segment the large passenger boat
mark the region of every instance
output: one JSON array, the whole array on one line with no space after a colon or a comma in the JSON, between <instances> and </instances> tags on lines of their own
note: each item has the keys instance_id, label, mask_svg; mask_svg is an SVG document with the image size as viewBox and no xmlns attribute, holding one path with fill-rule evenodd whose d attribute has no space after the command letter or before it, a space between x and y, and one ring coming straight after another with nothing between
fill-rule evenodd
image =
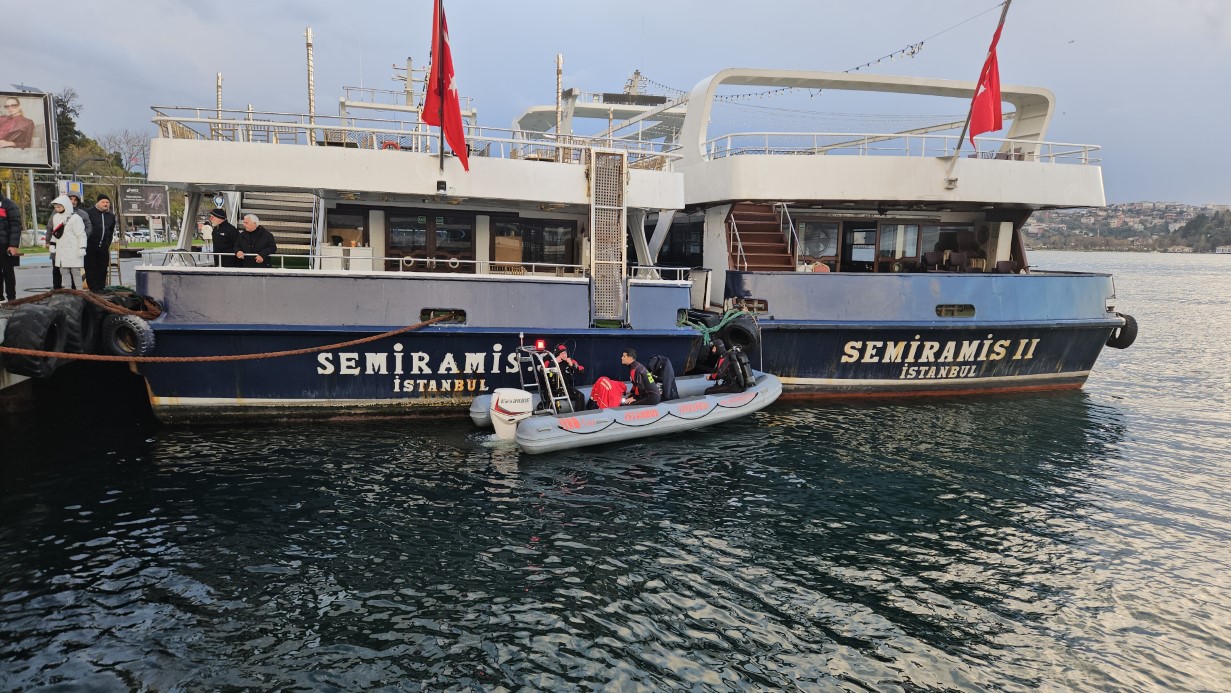
<instances>
[{"instance_id":1,"label":"large passenger boat","mask_svg":"<svg viewBox=\"0 0 1231 693\"><path fill-rule=\"evenodd\" d=\"M722 90L815 93L869 92L968 103L975 84L936 79L778 70L728 69L701 81L690 93L675 100L688 105L682 119L666 108L619 125L645 132L678 132L678 170L684 179L685 209L673 217L667 239L692 245L692 252L658 260L713 268L709 304L741 308L758 315L761 333L757 366L782 378L785 396L895 395L1080 388L1105 344L1127 348L1137 334L1134 320L1115 312L1113 278L1107 274L1055 272L1030 265L1021 229L1034 210L1105 205L1097 146L1045 141L1055 99L1046 88L1002 86L1001 97L1013 107L1005 138L979 138L980 150L959 157L959 119L894 132L716 131L716 108L731 100Z\"/></svg>"},{"instance_id":2,"label":"large passenger boat","mask_svg":"<svg viewBox=\"0 0 1231 693\"><path fill-rule=\"evenodd\" d=\"M619 353L626 347L667 356L681 373L694 365L701 339L691 325L714 325L725 310L753 314L760 329L742 331L755 366L782 379L785 397L956 393L1081 387L1105 344L1128 346L1132 322L1114 312L1114 285L1106 274L1051 272L1029 264L1020 229L1033 210L1104 205L1098 147L1045 141L1054 99L1046 89L1004 86L1003 99L1015 108L1006 138L981 138L978 156L957 155L956 122L878 133L711 131L715 107L726 89L872 91L970 101L973 82L839 73L730 68L703 80L687 95L653 97L632 87L619 94L559 93L556 105L528 110L509 131L468 125L469 173L452 157L439 159L439 135L421 124L408 89L398 118L359 117L347 98L338 117L157 107L149 177L190 191L183 228L220 201L234 222L253 212L274 232L282 251L268 269L223 268L208 253L191 251L186 233L179 252L151 259L137 270L138 291L162 302L166 312L152 324L158 356L196 357L268 353L350 341L446 315L446 321L356 347L268 360L140 364L156 413L168 420L254 413L466 406L477 394L517 383L515 348L534 339L566 343L592 374L620 378ZM583 135L584 121L606 123Z\"/></svg>"}]
</instances>

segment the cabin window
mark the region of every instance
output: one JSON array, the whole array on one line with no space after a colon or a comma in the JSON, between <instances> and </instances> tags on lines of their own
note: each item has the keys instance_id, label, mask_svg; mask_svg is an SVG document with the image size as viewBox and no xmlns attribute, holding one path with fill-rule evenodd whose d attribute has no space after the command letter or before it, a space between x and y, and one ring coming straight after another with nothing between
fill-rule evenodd
<instances>
[{"instance_id":1,"label":"cabin window","mask_svg":"<svg viewBox=\"0 0 1231 693\"><path fill-rule=\"evenodd\" d=\"M918 258L918 251L919 226L912 224L887 224L881 226L879 246L879 258L883 260L896 260L904 258Z\"/></svg>"},{"instance_id":2,"label":"cabin window","mask_svg":"<svg viewBox=\"0 0 1231 693\"><path fill-rule=\"evenodd\" d=\"M921 252L938 251L958 251L958 232L969 232L973 230L973 225L922 225L920 228L922 237Z\"/></svg>"},{"instance_id":3,"label":"cabin window","mask_svg":"<svg viewBox=\"0 0 1231 693\"><path fill-rule=\"evenodd\" d=\"M352 247L368 245L369 241L367 234L367 212L359 210L334 209L328 211L326 219L326 245Z\"/></svg>"},{"instance_id":4,"label":"cabin window","mask_svg":"<svg viewBox=\"0 0 1231 693\"><path fill-rule=\"evenodd\" d=\"M512 218L492 218L492 240L491 257L494 262L521 263L539 263L559 265L575 264L577 235L575 222L560 220L543 220Z\"/></svg>"}]
</instances>

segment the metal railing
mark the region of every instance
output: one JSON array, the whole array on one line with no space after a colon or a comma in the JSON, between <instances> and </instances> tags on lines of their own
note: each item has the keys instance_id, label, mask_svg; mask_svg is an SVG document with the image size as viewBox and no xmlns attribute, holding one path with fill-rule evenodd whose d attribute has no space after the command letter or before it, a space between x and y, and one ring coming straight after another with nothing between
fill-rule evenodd
<instances>
[{"instance_id":1,"label":"metal railing","mask_svg":"<svg viewBox=\"0 0 1231 693\"><path fill-rule=\"evenodd\" d=\"M154 122L161 138L325 146L438 154L440 145L439 131L415 120L394 120L349 115L345 117L317 114L313 123L306 114L231 110L191 107L154 107ZM668 170L680 156L677 145L627 139L562 136L542 132L467 126L466 133L470 156L548 161L583 164L585 151L592 147L619 149L628 153L631 168Z\"/></svg>"},{"instance_id":2,"label":"metal railing","mask_svg":"<svg viewBox=\"0 0 1231 693\"><path fill-rule=\"evenodd\" d=\"M539 262L515 262L491 260L466 260L440 255L432 258L392 256L382 257L352 257L316 253L304 255L276 253L270 256L270 261L263 266L244 268L249 269L302 269L316 271L348 271L446 273L479 276L521 276L583 278L588 276L585 265ZM220 267L222 258L234 256L229 253L172 249L146 249L140 254L151 261L144 264L156 266ZM677 282L691 280L692 269L684 267L669 267L629 265L627 277ZM653 275L643 274L652 269Z\"/></svg>"},{"instance_id":3,"label":"metal railing","mask_svg":"<svg viewBox=\"0 0 1231 693\"><path fill-rule=\"evenodd\" d=\"M819 155L836 154L866 156L908 156L931 157L954 156L959 139L957 135L881 133L746 132L728 134L706 141L705 148L707 158L713 159L742 155ZM1094 164L1101 163L1100 146L1030 140L978 137L975 142L996 147L967 155L972 157L1036 162Z\"/></svg>"},{"instance_id":4,"label":"metal railing","mask_svg":"<svg viewBox=\"0 0 1231 693\"><path fill-rule=\"evenodd\" d=\"M792 265L798 265L799 255L800 241L792 219L789 212L788 205L784 202L776 202L773 207L777 213L780 229L784 227L783 223L785 219L785 230L783 232L792 255Z\"/></svg>"},{"instance_id":5,"label":"metal railing","mask_svg":"<svg viewBox=\"0 0 1231 693\"><path fill-rule=\"evenodd\" d=\"M728 220L730 227L731 240L733 240L735 245L736 255L734 264L738 265L742 265L742 269L747 270L748 263L745 251L742 244L738 229L738 224L732 215ZM728 245L729 254L732 249L730 239Z\"/></svg>"}]
</instances>

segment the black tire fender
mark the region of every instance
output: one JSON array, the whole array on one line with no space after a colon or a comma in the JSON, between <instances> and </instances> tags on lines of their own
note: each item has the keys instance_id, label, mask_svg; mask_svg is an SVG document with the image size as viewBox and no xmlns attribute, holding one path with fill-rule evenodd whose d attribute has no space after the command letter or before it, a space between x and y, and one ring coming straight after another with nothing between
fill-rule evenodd
<instances>
[{"instance_id":1,"label":"black tire fender","mask_svg":"<svg viewBox=\"0 0 1231 693\"><path fill-rule=\"evenodd\" d=\"M74 353L93 353L96 347L101 319L91 303L81 296L69 294L58 294L49 298L45 304L58 309L64 314L66 335L65 350Z\"/></svg>"},{"instance_id":2,"label":"black tire fender","mask_svg":"<svg viewBox=\"0 0 1231 693\"><path fill-rule=\"evenodd\" d=\"M154 332L148 322L138 316L126 314L122 315L114 314L106 317L102 324L102 349L107 353L119 356L147 356L153 351L155 344Z\"/></svg>"},{"instance_id":3,"label":"black tire fender","mask_svg":"<svg viewBox=\"0 0 1231 693\"><path fill-rule=\"evenodd\" d=\"M1116 313L1126 321L1123 326L1115 328L1106 342L1107 346L1119 349L1126 349L1134 343L1138 332L1138 328L1136 320L1131 315Z\"/></svg>"},{"instance_id":4,"label":"black tire fender","mask_svg":"<svg viewBox=\"0 0 1231 693\"><path fill-rule=\"evenodd\" d=\"M755 318L751 315L746 313L737 317L725 326L720 332L720 337L728 347L735 346L746 352L752 351L758 348L760 344L760 330Z\"/></svg>"},{"instance_id":5,"label":"black tire fender","mask_svg":"<svg viewBox=\"0 0 1231 693\"><path fill-rule=\"evenodd\" d=\"M13 314L8 323L4 346L15 348L59 352L64 352L66 339L65 318L60 310L52 306L40 304L27 304L19 307ZM5 367L12 373L41 379L50 376L61 363L60 359L52 357L40 357L16 354L6 354Z\"/></svg>"}]
</instances>

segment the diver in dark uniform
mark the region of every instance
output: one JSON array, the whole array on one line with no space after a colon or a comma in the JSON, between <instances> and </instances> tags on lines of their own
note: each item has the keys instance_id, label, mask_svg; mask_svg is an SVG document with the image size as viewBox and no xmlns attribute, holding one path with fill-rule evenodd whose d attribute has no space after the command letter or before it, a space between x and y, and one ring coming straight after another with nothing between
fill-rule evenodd
<instances>
[{"instance_id":1,"label":"diver in dark uniform","mask_svg":"<svg viewBox=\"0 0 1231 693\"><path fill-rule=\"evenodd\" d=\"M630 368L630 379L632 386L632 393L621 401L623 405L656 405L661 401L662 393L660 386L646 368L636 360L636 351L630 348L623 351L621 359L622 364Z\"/></svg>"},{"instance_id":2,"label":"diver in dark uniform","mask_svg":"<svg viewBox=\"0 0 1231 693\"><path fill-rule=\"evenodd\" d=\"M743 392L747 387L743 371L740 367L735 354L728 351L721 340L715 339L712 343L711 351L719 358L714 372L707 375L707 379L716 381L716 384L706 389L704 394L731 393Z\"/></svg>"}]
</instances>

